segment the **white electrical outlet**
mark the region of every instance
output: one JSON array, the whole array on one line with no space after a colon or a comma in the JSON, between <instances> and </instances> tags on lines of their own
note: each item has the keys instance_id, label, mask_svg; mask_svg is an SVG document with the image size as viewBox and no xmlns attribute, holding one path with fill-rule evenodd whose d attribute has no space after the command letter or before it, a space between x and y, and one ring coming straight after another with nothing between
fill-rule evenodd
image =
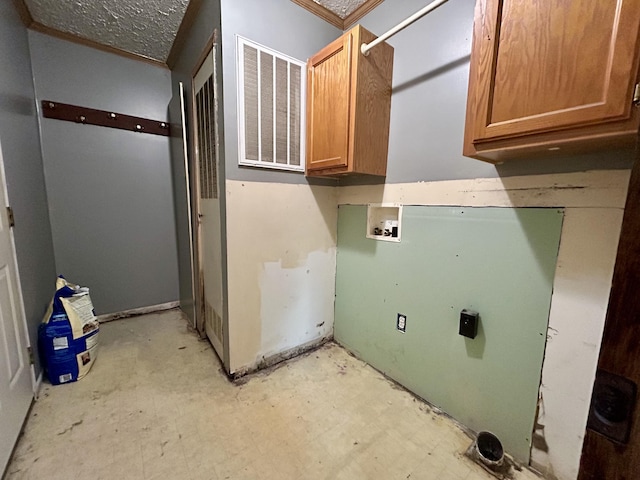
<instances>
[{"instance_id":1,"label":"white electrical outlet","mask_svg":"<svg viewBox=\"0 0 640 480\"><path fill-rule=\"evenodd\" d=\"M406 332L406 322L407 318L406 315L405 315L398 313L397 316L397 323L396 325L398 330L402 332Z\"/></svg>"}]
</instances>

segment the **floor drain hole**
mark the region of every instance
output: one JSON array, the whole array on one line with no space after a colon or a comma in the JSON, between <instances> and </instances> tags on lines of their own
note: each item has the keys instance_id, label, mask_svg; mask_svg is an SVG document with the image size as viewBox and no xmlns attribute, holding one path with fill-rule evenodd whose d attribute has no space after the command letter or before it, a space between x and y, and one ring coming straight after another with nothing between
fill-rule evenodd
<instances>
[{"instance_id":1,"label":"floor drain hole","mask_svg":"<svg viewBox=\"0 0 640 480\"><path fill-rule=\"evenodd\" d=\"M476 447L480 460L489 466L497 466L502 464L504 457L504 451L500 441L494 434L484 431L478 434L476 442Z\"/></svg>"}]
</instances>

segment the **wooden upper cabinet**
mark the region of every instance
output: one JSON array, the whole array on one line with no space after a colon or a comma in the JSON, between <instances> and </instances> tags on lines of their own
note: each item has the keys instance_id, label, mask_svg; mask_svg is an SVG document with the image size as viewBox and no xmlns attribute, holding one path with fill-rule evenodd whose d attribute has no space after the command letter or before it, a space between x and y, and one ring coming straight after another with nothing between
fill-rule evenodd
<instances>
[{"instance_id":1,"label":"wooden upper cabinet","mask_svg":"<svg viewBox=\"0 0 640 480\"><path fill-rule=\"evenodd\" d=\"M640 115L632 100L638 79L640 43L640 0L478 0L476 5L467 110L464 155L494 162L550 151L572 152L635 142L637 136Z\"/></svg>"},{"instance_id":2,"label":"wooden upper cabinet","mask_svg":"<svg viewBox=\"0 0 640 480\"><path fill-rule=\"evenodd\" d=\"M349 113L351 105L351 75L353 35L349 33L329 45L309 60L308 91L308 99L309 131L313 133L309 135L307 169L321 169L348 166Z\"/></svg>"},{"instance_id":3,"label":"wooden upper cabinet","mask_svg":"<svg viewBox=\"0 0 640 480\"><path fill-rule=\"evenodd\" d=\"M393 48L385 43L375 46L366 57L359 51L361 45L372 41L377 37L358 25L330 44L308 60L307 119L307 145L306 176L331 176L357 173L382 176L386 175L388 144L393 56Z\"/></svg>"}]
</instances>

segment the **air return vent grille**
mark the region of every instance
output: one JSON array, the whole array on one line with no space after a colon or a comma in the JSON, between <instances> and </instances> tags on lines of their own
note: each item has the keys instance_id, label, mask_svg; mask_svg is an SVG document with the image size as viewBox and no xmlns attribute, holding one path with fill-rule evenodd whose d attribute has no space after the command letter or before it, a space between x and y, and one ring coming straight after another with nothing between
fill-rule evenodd
<instances>
[{"instance_id":1,"label":"air return vent grille","mask_svg":"<svg viewBox=\"0 0 640 480\"><path fill-rule=\"evenodd\" d=\"M238 60L238 113L239 135L239 164L246 165L300 171L304 171L304 118L303 111L306 76L306 67L304 63L237 36Z\"/></svg>"},{"instance_id":2,"label":"air return vent grille","mask_svg":"<svg viewBox=\"0 0 640 480\"><path fill-rule=\"evenodd\" d=\"M217 174L215 109L214 78L212 74L196 94L196 108L197 132L199 168L199 176L200 198L207 199L214 199L218 198L218 183Z\"/></svg>"},{"instance_id":3,"label":"air return vent grille","mask_svg":"<svg viewBox=\"0 0 640 480\"><path fill-rule=\"evenodd\" d=\"M222 319L209 302L205 301L206 306L205 319L216 338L219 342L223 343L223 336Z\"/></svg>"}]
</instances>

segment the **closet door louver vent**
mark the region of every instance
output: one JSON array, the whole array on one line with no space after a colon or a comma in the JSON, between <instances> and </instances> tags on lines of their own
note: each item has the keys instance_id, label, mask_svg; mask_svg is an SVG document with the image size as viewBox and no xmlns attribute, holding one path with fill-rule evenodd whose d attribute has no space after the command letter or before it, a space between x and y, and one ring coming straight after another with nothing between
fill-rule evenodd
<instances>
[{"instance_id":1,"label":"closet door louver vent","mask_svg":"<svg viewBox=\"0 0 640 480\"><path fill-rule=\"evenodd\" d=\"M205 298L205 320L209 325L213 333L219 342L223 343L223 332L222 319L209 302Z\"/></svg>"},{"instance_id":2,"label":"closet door louver vent","mask_svg":"<svg viewBox=\"0 0 640 480\"><path fill-rule=\"evenodd\" d=\"M198 134L197 136L198 142L199 176L200 198L207 199L218 199L217 161L216 157L215 114L214 79L212 75L204 84L196 94L196 110Z\"/></svg>"},{"instance_id":3,"label":"closet door louver vent","mask_svg":"<svg viewBox=\"0 0 640 480\"><path fill-rule=\"evenodd\" d=\"M238 36L238 88L239 146L240 164L271 168L304 171L304 136L304 116L302 110L306 77L304 63L249 41Z\"/></svg>"}]
</instances>

